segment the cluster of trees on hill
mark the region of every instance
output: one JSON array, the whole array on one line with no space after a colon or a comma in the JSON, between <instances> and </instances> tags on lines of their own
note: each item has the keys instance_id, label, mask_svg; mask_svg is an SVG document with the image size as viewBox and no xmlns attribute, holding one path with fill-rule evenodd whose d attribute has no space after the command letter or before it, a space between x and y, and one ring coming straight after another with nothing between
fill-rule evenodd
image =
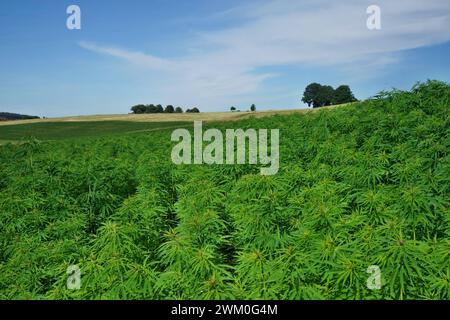
<instances>
[{"instance_id":1,"label":"cluster of trees on hill","mask_svg":"<svg viewBox=\"0 0 450 320\"><path fill-rule=\"evenodd\" d=\"M187 113L200 113L200 110L197 108L195 107L191 109L187 109L186 112Z\"/></svg>"},{"instance_id":2,"label":"cluster of trees on hill","mask_svg":"<svg viewBox=\"0 0 450 320\"><path fill-rule=\"evenodd\" d=\"M180 107L175 107L172 105L168 105L164 108L161 104L156 105L152 104L147 105L141 104L140 104L132 107L131 106L131 111L135 114L161 113L183 113L183 109ZM194 108L186 110L186 113L198 113L200 112L198 108L194 107Z\"/></svg>"},{"instance_id":3,"label":"cluster of trees on hill","mask_svg":"<svg viewBox=\"0 0 450 320\"><path fill-rule=\"evenodd\" d=\"M23 115L14 113L2 112L0 112L0 121L20 120L37 119L41 118L37 116L35 116Z\"/></svg>"},{"instance_id":4,"label":"cluster of trees on hill","mask_svg":"<svg viewBox=\"0 0 450 320\"><path fill-rule=\"evenodd\" d=\"M315 108L346 103L349 103L358 101L354 96L349 86L347 85L342 85L335 89L331 86L327 85L322 85L318 83L312 83L306 87L303 96L302 101Z\"/></svg>"}]
</instances>

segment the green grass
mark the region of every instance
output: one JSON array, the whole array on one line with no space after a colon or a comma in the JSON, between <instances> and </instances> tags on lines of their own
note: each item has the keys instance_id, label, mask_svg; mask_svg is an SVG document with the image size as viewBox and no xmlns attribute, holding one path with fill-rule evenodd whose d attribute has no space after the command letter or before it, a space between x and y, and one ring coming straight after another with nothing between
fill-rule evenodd
<instances>
[{"instance_id":1,"label":"green grass","mask_svg":"<svg viewBox=\"0 0 450 320\"><path fill-rule=\"evenodd\" d=\"M0 126L0 144L10 142L15 142L32 137L41 140L61 140L79 138L94 137L114 135L119 135L136 132L151 131L182 126L188 124L184 122L144 122L122 121L93 121L91 122L52 122L27 124Z\"/></svg>"}]
</instances>

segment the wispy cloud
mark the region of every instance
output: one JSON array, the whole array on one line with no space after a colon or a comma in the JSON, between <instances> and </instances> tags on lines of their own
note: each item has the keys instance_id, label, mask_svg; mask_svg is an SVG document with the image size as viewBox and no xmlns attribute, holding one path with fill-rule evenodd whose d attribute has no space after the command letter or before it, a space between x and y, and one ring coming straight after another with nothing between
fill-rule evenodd
<instances>
[{"instance_id":1,"label":"wispy cloud","mask_svg":"<svg viewBox=\"0 0 450 320\"><path fill-rule=\"evenodd\" d=\"M382 11L382 31L369 31L366 27L366 8L373 2L357 0L340 1L308 0L304 1L274 0L249 4L214 15L217 19L232 16L236 22L235 26L213 31L200 30L192 42L195 46L191 53L183 57L175 59L166 59L142 52L137 52L114 46L103 46L95 43L83 42L79 44L82 48L98 53L113 56L155 71L172 85L156 84L155 89L163 96L175 97L180 100L187 99L193 103L208 106L221 105L238 96L260 93L261 87L265 80L277 75L261 71L264 67L291 66L336 66L349 69L357 67L360 73L370 73L398 61L401 51L450 41L450 2L446 0L428 0L425 6L422 0L398 0L394 1L382 0L376 1Z\"/></svg>"},{"instance_id":2,"label":"wispy cloud","mask_svg":"<svg viewBox=\"0 0 450 320\"><path fill-rule=\"evenodd\" d=\"M171 61L164 59L156 57L140 52L133 52L128 50L117 48L118 47L101 46L94 43L86 42L80 42L79 45L83 48L97 53L104 54L127 60L137 65L149 68L162 70L167 71L171 70L176 66Z\"/></svg>"}]
</instances>

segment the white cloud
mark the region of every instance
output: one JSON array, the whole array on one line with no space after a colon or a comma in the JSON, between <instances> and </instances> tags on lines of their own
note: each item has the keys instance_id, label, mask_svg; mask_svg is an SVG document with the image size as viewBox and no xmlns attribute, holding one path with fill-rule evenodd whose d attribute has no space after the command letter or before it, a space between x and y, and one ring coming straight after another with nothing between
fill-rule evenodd
<instances>
[{"instance_id":1,"label":"white cloud","mask_svg":"<svg viewBox=\"0 0 450 320\"><path fill-rule=\"evenodd\" d=\"M265 80L276 75L259 71L264 67L300 65L338 66L344 69L358 69L360 73L371 73L397 61L401 51L450 41L450 0L429 0L425 3L421 0L380 0L376 3L381 7L382 19L382 31L369 31L366 27L366 8L373 2L357 0L338 1L308 0L304 1L274 0L233 8L213 16L218 19L232 16L234 20L238 21L236 26L214 31L200 31L192 43L196 45L188 56L175 59L159 58L147 53L131 51L117 47L105 46L84 42L79 46L91 51L116 57L155 71L161 78L166 80L154 84L160 96L176 103L190 103L200 105L206 109L225 105L240 96L262 94L261 86Z\"/></svg>"},{"instance_id":2,"label":"white cloud","mask_svg":"<svg viewBox=\"0 0 450 320\"><path fill-rule=\"evenodd\" d=\"M152 56L141 52L134 52L114 47L110 47L102 46L92 43L86 42L80 42L79 45L84 49L98 53L110 55L115 57L124 59L129 61L137 65L154 69L157 69L165 71L169 71L175 67L174 63L170 61Z\"/></svg>"}]
</instances>

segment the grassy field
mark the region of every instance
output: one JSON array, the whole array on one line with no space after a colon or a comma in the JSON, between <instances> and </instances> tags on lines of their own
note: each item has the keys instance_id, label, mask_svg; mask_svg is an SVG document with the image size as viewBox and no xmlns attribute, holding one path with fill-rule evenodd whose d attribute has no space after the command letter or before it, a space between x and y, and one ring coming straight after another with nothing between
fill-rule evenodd
<instances>
[{"instance_id":1,"label":"grassy field","mask_svg":"<svg viewBox=\"0 0 450 320\"><path fill-rule=\"evenodd\" d=\"M150 131L181 127L191 125L187 122L145 122L123 121L109 121L104 121L52 122L36 122L25 124L6 125L0 126L0 144L4 144L10 142L14 143L32 137L41 140L60 140L77 138L94 137L114 135L121 135L130 133Z\"/></svg>"},{"instance_id":2,"label":"grassy field","mask_svg":"<svg viewBox=\"0 0 450 320\"><path fill-rule=\"evenodd\" d=\"M95 115L40 119L9 121L0 122L0 145L11 143L17 143L21 141L32 137L41 140L59 140L88 137L103 136L148 131L153 131L171 128L183 127L188 125L194 121L203 121L209 123L218 123L256 118L256 119L278 115L285 115L304 114L318 111L318 109L289 109L287 110L272 110L252 112L217 112L170 114L157 114ZM330 109L344 105L329 106L325 109Z\"/></svg>"},{"instance_id":3,"label":"grassy field","mask_svg":"<svg viewBox=\"0 0 450 320\"><path fill-rule=\"evenodd\" d=\"M202 113L164 114L123 114L76 116L56 118L38 119L26 120L8 121L0 122L0 127L21 124L50 123L59 122L66 123L83 122L116 121L147 122L191 122L197 120L208 122L217 122L241 120L253 117L257 118L275 115L285 115L312 112L316 112L318 109L289 109L287 110L272 110L252 112L206 112ZM332 108L337 106L331 106L326 108Z\"/></svg>"},{"instance_id":4,"label":"grassy field","mask_svg":"<svg viewBox=\"0 0 450 320\"><path fill-rule=\"evenodd\" d=\"M269 116L278 115L303 114L309 112L316 112L318 109L293 109L291 110L281 110L250 112L211 112L195 114L194 113L172 114L151 114L103 115L79 116L57 118L10 121L0 122L0 144L12 143L16 143L31 137L41 140L57 140L101 136L130 133L146 131L152 131L183 126L188 125L194 121L199 120L209 123L235 121L253 118L261 118Z\"/></svg>"}]
</instances>

